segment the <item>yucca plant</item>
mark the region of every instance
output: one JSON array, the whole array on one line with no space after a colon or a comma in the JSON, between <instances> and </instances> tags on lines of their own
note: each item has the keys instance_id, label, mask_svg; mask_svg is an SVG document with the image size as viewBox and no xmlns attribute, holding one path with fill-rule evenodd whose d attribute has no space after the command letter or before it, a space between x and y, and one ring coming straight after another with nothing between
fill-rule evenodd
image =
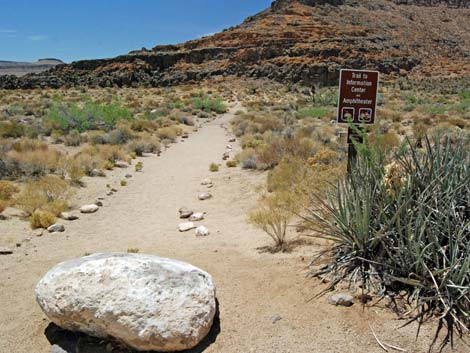
<instances>
[{"instance_id":1,"label":"yucca plant","mask_svg":"<svg viewBox=\"0 0 470 353\"><path fill-rule=\"evenodd\" d=\"M469 138L466 134L452 141L448 138L425 138L424 148L419 148L408 139L388 161L381 151L358 145L358 156L350 172L326 201L313 195L312 206L303 217L303 227L311 230L312 236L332 240L332 247L319 255L330 260L327 264L311 274L315 276L329 276L332 288L342 281L348 281L352 287L358 287L359 281L363 290L372 290L381 295L389 294L392 298L398 293L405 293L407 314L421 325L426 319L438 314L438 325L433 345L444 327L448 331L442 342L441 349L449 342L453 344L454 333L461 335L470 329L470 197Z\"/></svg>"}]
</instances>

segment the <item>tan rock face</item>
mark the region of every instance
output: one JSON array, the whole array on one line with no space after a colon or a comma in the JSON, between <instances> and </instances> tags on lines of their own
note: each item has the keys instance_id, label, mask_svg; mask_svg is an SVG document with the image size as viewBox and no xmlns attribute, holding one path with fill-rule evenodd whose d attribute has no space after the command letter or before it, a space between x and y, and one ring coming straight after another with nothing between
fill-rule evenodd
<instances>
[{"instance_id":1,"label":"tan rock face","mask_svg":"<svg viewBox=\"0 0 470 353\"><path fill-rule=\"evenodd\" d=\"M100 338L112 337L138 350L175 351L193 348L207 335L212 325L216 310L215 287L209 274L189 264L174 260L147 255L135 254L96 254L91 256L64 262L51 269L41 280L36 287L36 299L43 311L56 325L69 330L82 332Z\"/></svg>"},{"instance_id":2,"label":"tan rock face","mask_svg":"<svg viewBox=\"0 0 470 353\"><path fill-rule=\"evenodd\" d=\"M276 0L268 9L248 18L241 24L215 34L176 45L156 46L151 50L137 50L117 58L79 61L66 65L61 65L46 73L19 78L0 76L0 88L10 88L60 87L65 85L128 86L140 85L163 86L178 84L222 75L272 79L280 82L299 83L306 86L320 85L336 85L339 78L339 69L344 67L377 69L384 74L395 74L404 73L417 78L444 78L450 75L470 75L468 56L470 45L470 20L470 1L464 0L386 0L351 1L338 0ZM442 5L437 8L429 5Z\"/></svg>"}]
</instances>

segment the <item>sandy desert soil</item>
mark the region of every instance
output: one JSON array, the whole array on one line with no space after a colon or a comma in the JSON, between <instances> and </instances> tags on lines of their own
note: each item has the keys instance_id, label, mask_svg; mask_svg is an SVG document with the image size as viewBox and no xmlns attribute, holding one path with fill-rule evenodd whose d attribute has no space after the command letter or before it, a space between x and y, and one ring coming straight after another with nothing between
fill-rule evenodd
<instances>
[{"instance_id":1,"label":"sandy desert soil","mask_svg":"<svg viewBox=\"0 0 470 353\"><path fill-rule=\"evenodd\" d=\"M131 248L137 248L143 253L169 257L189 262L211 273L215 280L220 308L220 331L215 342L206 348L203 352L295 352L299 353L352 352L382 352L368 327L369 322L382 341L404 348L411 352L426 352L432 335L430 325L425 325L419 341L415 341L416 326L398 329L403 323L387 310L379 307L364 309L359 303L349 308L330 306L325 297L310 300L319 287L318 281L305 278L305 269L313 248L301 247L287 254L260 253L256 248L269 244L270 238L246 222L246 214L255 204L258 197L257 188L264 183L265 174L227 168L224 163L218 173L210 173L207 168L211 162L222 162L221 158L228 141L228 134L220 125L228 125L238 107L233 107L230 112L204 126L183 143L173 145L159 157L153 156L144 159L144 172L133 174L128 186L120 188L118 193L105 199L104 206L95 215L82 215L78 221L66 224L66 233L45 235L27 241L10 256L0 256L0 353L48 353L51 347L43 332L49 323L35 302L34 288L39 279L58 262L96 252L124 252ZM178 210L182 205L208 214L203 222L212 232L207 238L196 238L193 232L181 233L177 232ZM0 237L17 239L20 233L26 238L30 233L24 222L0 222ZM80 202L92 202L106 193L106 180L100 180L89 185ZM205 177L211 177L215 185L211 191L213 199L201 202L197 200L197 193L207 189L199 184Z\"/></svg>"}]
</instances>

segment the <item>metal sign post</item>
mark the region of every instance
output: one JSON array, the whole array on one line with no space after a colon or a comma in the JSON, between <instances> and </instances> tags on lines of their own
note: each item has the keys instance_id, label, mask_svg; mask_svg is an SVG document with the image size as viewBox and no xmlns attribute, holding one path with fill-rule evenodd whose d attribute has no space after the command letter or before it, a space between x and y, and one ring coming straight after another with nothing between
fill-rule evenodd
<instances>
[{"instance_id":1,"label":"metal sign post","mask_svg":"<svg viewBox=\"0 0 470 353\"><path fill-rule=\"evenodd\" d=\"M357 152L354 146L353 140L361 144L363 137L359 131L364 131L365 126L374 124L376 116L377 97L379 81L379 72L377 71L343 69L340 73L338 112L337 113L337 123L349 124L348 133L348 173L351 169L352 161L356 158ZM352 124L358 129L351 129Z\"/></svg>"}]
</instances>

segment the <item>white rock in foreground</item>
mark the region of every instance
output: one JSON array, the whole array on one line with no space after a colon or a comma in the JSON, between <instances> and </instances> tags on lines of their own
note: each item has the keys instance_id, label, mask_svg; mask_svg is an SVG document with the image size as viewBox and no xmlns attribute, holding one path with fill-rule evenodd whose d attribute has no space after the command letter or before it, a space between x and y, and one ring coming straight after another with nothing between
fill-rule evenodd
<instances>
[{"instance_id":1,"label":"white rock in foreground","mask_svg":"<svg viewBox=\"0 0 470 353\"><path fill-rule=\"evenodd\" d=\"M95 254L90 256L61 263L54 267L41 279L36 288L36 299L45 314L57 325L65 329L82 332L95 337L104 338L112 337L138 350L175 351L193 348L207 335L212 325L216 310L215 287L209 274L187 263L155 256L136 254Z\"/></svg>"},{"instance_id":2,"label":"white rock in foreground","mask_svg":"<svg viewBox=\"0 0 470 353\"><path fill-rule=\"evenodd\" d=\"M80 212L83 213L88 214L97 212L99 208L99 206L95 204L90 204L92 205L85 205L80 208Z\"/></svg>"}]
</instances>

